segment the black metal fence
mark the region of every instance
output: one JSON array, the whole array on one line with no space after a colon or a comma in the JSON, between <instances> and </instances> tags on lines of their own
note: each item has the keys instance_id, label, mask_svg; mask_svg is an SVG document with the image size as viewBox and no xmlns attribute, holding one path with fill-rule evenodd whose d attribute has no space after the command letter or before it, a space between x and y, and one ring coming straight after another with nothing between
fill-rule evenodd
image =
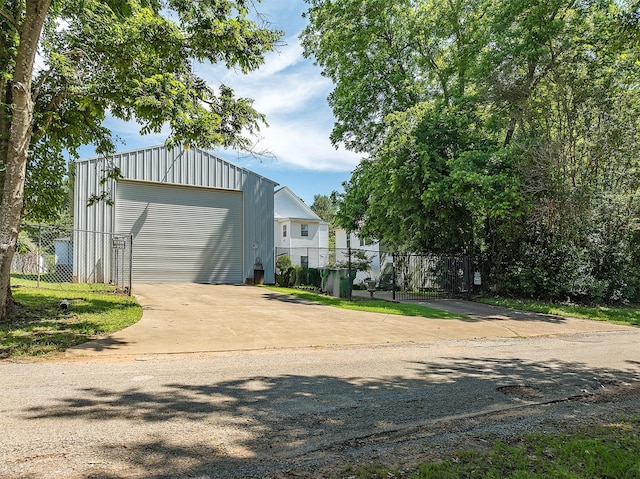
<instances>
[{"instance_id":1,"label":"black metal fence","mask_svg":"<svg viewBox=\"0 0 640 479\"><path fill-rule=\"evenodd\" d=\"M466 257L460 257L441 255L417 254L393 254L393 298L401 300L415 300L460 297L470 299L473 286L473 275L470 258Z\"/></svg>"}]
</instances>

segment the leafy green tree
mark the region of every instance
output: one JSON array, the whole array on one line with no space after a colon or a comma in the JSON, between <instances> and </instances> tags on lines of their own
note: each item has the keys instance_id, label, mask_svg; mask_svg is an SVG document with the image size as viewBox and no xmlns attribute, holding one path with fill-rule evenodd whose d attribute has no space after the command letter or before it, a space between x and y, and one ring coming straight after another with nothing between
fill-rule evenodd
<instances>
[{"instance_id":1,"label":"leafy green tree","mask_svg":"<svg viewBox=\"0 0 640 479\"><path fill-rule=\"evenodd\" d=\"M366 251L360 250L352 251L351 260L347 260L339 261L334 264L334 267L339 268L351 268L351 271L355 272L359 271L366 272L370 270L372 262L375 258L375 254L371 254L367 255Z\"/></svg>"},{"instance_id":2,"label":"leafy green tree","mask_svg":"<svg viewBox=\"0 0 640 479\"><path fill-rule=\"evenodd\" d=\"M327 195L315 194L313 203L310 208L323 220L331 224L334 220L337 208L335 204L330 197Z\"/></svg>"},{"instance_id":3,"label":"leafy green tree","mask_svg":"<svg viewBox=\"0 0 640 479\"><path fill-rule=\"evenodd\" d=\"M640 210L638 191L640 179L637 173L639 137L637 127L640 99L635 87L637 80L637 56L630 50L616 45L617 16L610 11L594 7L589 9L571 10L565 15L563 34L554 40L553 64L548 73L537 82L535 91L521 109L524 118L522 131L515 136L524 157L519 166L523 192L530 206L526 219L528 230L522 231L520 240L508 262L493 269L497 273L504 272L505 284L515 292L524 285L539 295L560 298L572 297L584 300L613 301L638 298L638 264L635 260L637 221ZM526 266L518 259L524 257L530 258ZM558 273L557 266L572 274ZM547 261L552 257L556 258L553 264Z\"/></svg>"},{"instance_id":4,"label":"leafy green tree","mask_svg":"<svg viewBox=\"0 0 640 479\"><path fill-rule=\"evenodd\" d=\"M328 231L329 248L331 249L335 248L335 220L337 208L336 202L332 197L325 195L315 194L313 203L310 208L324 221L329 222L329 233Z\"/></svg>"},{"instance_id":5,"label":"leafy green tree","mask_svg":"<svg viewBox=\"0 0 640 479\"><path fill-rule=\"evenodd\" d=\"M429 1L395 0L344 0L337 2L325 0L305 0L311 5L305 16L310 21L301 36L306 56L313 57L323 70L323 74L332 79L336 87L328 99L336 119L331 138L334 143L344 142L348 149L370 153L379 145L387 130L384 120L389 113L403 111L435 96L441 97L448 103L467 91L470 72L486 35L486 26L483 22L484 12L492 3L484 0Z\"/></svg>"},{"instance_id":6,"label":"leafy green tree","mask_svg":"<svg viewBox=\"0 0 640 479\"><path fill-rule=\"evenodd\" d=\"M354 172L341 197L336 221L346 229L376 237L398 250L473 253L489 272L494 286L513 293L603 299L640 298L637 262L640 192L638 59L632 36L621 42L622 32L635 33L637 6L609 0L598 2L504 0L493 2L427 0L386 2L309 0L309 24L302 36L306 54L313 57L337 86L328 98L336 117L331 140L370 155ZM620 30L626 18L627 30Z\"/></svg>"},{"instance_id":7,"label":"leafy green tree","mask_svg":"<svg viewBox=\"0 0 640 479\"><path fill-rule=\"evenodd\" d=\"M484 138L469 126L475 120L456 107L432 107L426 102L406 111L388 117L389 131L384 141L372 158L361 163L345 187L345 194L337 218L346 229L359 230L363 235L384 239L385 244L398 251L422 251L456 253L471 253L476 225L488 215L499 217L517 214L518 202L517 178L513 176L513 167L508 156L500 155L501 146L490 138ZM487 168L488 158L492 158L491 165Z\"/></svg>"},{"instance_id":8,"label":"leafy green tree","mask_svg":"<svg viewBox=\"0 0 640 479\"><path fill-rule=\"evenodd\" d=\"M9 283L10 266L23 213L38 218L60 209L65 197L61 184L64 173L64 149L76 157L80 145L93 143L98 153L107 156L115 151L114 140L103 122L108 114L127 121L135 119L141 126L141 134L159 132L167 124L170 131L168 144L249 147L247 135L257 130L265 118L253 108L251 99L237 98L228 86L210 86L193 72L193 62L223 62L229 67L245 72L255 69L263 62L264 53L273 48L281 33L259 25L248 17L254 3L246 0L35 0L0 0L0 154L2 195L0 217L0 321L6 320L11 302ZM25 204L25 178L28 200ZM38 66L34 67L39 52Z\"/></svg>"},{"instance_id":9,"label":"leafy green tree","mask_svg":"<svg viewBox=\"0 0 640 479\"><path fill-rule=\"evenodd\" d=\"M630 1L620 2L622 6L622 11L619 15L619 24L618 29L620 37L619 42L620 45L630 45L637 47L640 40L640 2L636 0L637 1Z\"/></svg>"},{"instance_id":10,"label":"leafy green tree","mask_svg":"<svg viewBox=\"0 0 640 479\"><path fill-rule=\"evenodd\" d=\"M384 129L381 119L385 114L404 109L418 102L420 86L416 84L417 67L407 53L415 38L409 24L414 9L410 0L402 0L391 2L383 0L345 0L338 2L319 0L307 0L311 7L306 16L310 23L301 36L306 55L313 58L323 69L323 73L334 81L335 89L328 98L336 119L331 138L334 143L344 142L348 148L357 151L369 151L371 145L379 141Z\"/></svg>"}]
</instances>

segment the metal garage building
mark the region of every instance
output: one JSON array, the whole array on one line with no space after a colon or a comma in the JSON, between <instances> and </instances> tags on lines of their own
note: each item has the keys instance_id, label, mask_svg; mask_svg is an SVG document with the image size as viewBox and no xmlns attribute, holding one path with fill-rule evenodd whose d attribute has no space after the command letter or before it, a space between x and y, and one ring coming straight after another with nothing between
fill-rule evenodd
<instances>
[{"instance_id":1,"label":"metal garage building","mask_svg":"<svg viewBox=\"0 0 640 479\"><path fill-rule=\"evenodd\" d=\"M253 276L255 260L262 260L265 282L274 282L273 241L274 203L274 182L203 150L158 146L115 154L113 158L96 157L78 161L75 166L74 205L74 279L80 282L114 282L114 266L118 261L117 241L132 238L130 269L133 283L191 282L204 283L240 283ZM104 193L107 199L87 207L90 197ZM115 167L120 170L120 179L107 179L107 172Z\"/></svg>"}]
</instances>

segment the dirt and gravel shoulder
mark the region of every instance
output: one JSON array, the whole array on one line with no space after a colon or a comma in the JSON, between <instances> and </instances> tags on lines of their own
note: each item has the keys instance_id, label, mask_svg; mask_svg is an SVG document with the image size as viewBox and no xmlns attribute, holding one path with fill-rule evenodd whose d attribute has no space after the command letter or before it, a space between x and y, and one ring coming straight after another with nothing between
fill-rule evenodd
<instances>
[{"instance_id":1,"label":"dirt and gravel shoulder","mask_svg":"<svg viewBox=\"0 0 640 479\"><path fill-rule=\"evenodd\" d=\"M321 461L326 465L301 468L294 465L291 469L278 474L277 478L300 477L329 477L339 479L355 478L357 469L380 465L390 470L385 477L394 478L410 477L420 465L428 462L455 461L459 451L490 451L497 442L515 445L528 434L557 434L578 432L588 428L604 426L619 426L626 421L640 416L640 385L621 384L607 386L600 391L539 404L531 404L505 410L447 418L418 426L405 428L355 440L347 444L336 445ZM523 396L529 396L528 388L523 388ZM517 396L522 394L515 390L509 393Z\"/></svg>"}]
</instances>

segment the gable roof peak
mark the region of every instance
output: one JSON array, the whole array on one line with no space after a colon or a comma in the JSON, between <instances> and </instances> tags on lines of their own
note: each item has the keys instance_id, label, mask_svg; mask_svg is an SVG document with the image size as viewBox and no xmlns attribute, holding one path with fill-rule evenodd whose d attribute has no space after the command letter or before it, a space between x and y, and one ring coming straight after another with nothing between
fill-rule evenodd
<instances>
[{"instance_id":1,"label":"gable roof peak","mask_svg":"<svg viewBox=\"0 0 640 479\"><path fill-rule=\"evenodd\" d=\"M275 214L276 218L288 218L307 219L322 222L322 219L299 197L287 186L283 186L283 187L275 191L274 196Z\"/></svg>"}]
</instances>

